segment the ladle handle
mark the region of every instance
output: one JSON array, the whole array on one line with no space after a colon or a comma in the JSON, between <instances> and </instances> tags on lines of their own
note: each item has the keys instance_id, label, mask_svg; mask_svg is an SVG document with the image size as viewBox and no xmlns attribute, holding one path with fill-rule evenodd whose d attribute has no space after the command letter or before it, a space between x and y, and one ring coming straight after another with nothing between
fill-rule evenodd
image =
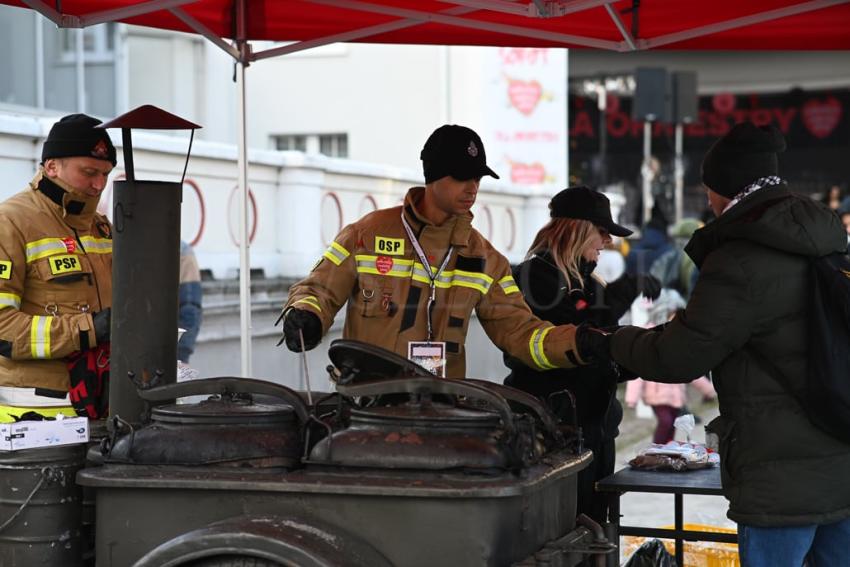
<instances>
[{"instance_id":1,"label":"ladle handle","mask_svg":"<svg viewBox=\"0 0 850 567\"><path fill-rule=\"evenodd\" d=\"M464 396L484 401L491 405L499 414L504 428L512 435L515 430L512 410L504 397L482 386L461 380L452 380L436 378L414 377L396 379L367 381L354 384L337 384L337 391L344 396L373 396L396 393L421 394L425 393Z\"/></svg>"},{"instance_id":2,"label":"ladle handle","mask_svg":"<svg viewBox=\"0 0 850 567\"><path fill-rule=\"evenodd\" d=\"M165 402L173 399L196 395L241 393L250 394L261 394L283 399L291 405L302 423L308 419L309 410L306 404L297 392L285 386L262 380L232 377L220 377L194 380L166 385L145 390L137 389L138 396L147 402Z\"/></svg>"}]
</instances>

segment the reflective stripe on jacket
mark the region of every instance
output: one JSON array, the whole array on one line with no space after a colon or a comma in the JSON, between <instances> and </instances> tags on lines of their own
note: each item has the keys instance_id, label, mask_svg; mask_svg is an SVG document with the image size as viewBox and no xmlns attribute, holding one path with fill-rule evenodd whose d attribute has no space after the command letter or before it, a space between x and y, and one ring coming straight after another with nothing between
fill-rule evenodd
<instances>
[{"instance_id":1,"label":"reflective stripe on jacket","mask_svg":"<svg viewBox=\"0 0 850 567\"><path fill-rule=\"evenodd\" d=\"M111 306L112 239L108 219L94 212L86 229L76 231L63 220L70 213L36 188L42 177L39 172L26 190L0 204L0 332L0 386L39 388L68 392L68 375L63 357L86 346L93 347L96 343L91 313Z\"/></svg>"},{"instance_id":2,"label":"reflective stripe on jacket","mask_svg":"<svg viewBox=\"0 0 850 567\"><path fill-rule=\"evenodd\" d=\"M490 339L500 348L538 370L575 366L582 363L575 348L575 327L571 325L556 327L535 317L528 308L513 279L508 261L471 225L472 215L454 216L440 226L431 225L414 206L425 190L417 186L409 191L402 206L378 210L345 227L329 246L308 277L292 286L285 308L295 307L312 311L320 317L325 332L329 328L338 310L348 301L343 337L368 342L407 357L408 342L427 340L427 305L430 292L428 275L405 232L400 216L403 210L435 273L449 247L454 246L452 258L435 282L436 298L432 314L434 341L446 341L448 378L462 378L465 374L465 339L473 309Z\"/></svg>"}]
</instances>

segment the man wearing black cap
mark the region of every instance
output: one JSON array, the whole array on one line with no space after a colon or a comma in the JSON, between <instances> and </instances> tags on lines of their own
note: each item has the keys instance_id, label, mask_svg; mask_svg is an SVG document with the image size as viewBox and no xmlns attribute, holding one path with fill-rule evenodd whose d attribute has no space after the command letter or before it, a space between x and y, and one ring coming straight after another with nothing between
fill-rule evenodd
<instances>
[{"instance_id":1,"label":"man wearing black cap","mask_svg":"<svg viewBox=\"0 0 850 567\"><path fill-rule=\"evenodd\" d=\"M850 446L815 427L790 391L804 391L807 371L807 311L809 287L809 258L845 251L846 235L836 215L814 200L792 194L779 176L778 155L786 146L777 128L740 123L711 147L703 162L702 176L710 206L718 219L695 232L686 249L700 271L688 307L661 330L624 327L609 340L613 359L646 379L668 382L688 382L711 370L720 405L720 416L706 428L718 436L723 491L730 503L728 517L738 523L739 547L743 567L800 567L808 554L812 565L848 565L850 535ZM603 357L605 346L596 352Z\"/></svg>"},{"instance_id":2,"label":"man wearing black cap","mask_svg":"<svg viewBox=\"0 0 850 567\"><path fill-rule=\"evenodd\" d=\"M370 342L429 367L438 375L457 379L465 376L465 339L473 308L489 337L498 346L537 370L580 365L584 362L577 351L574 325L554 326L535 317L525 303L511 275L509 262L479 233L471 227L473 206L482 176L499 177L487 166L484 145L476 132L462 126L445 125L432 132L421 153L426 184L409 190L402 206L375 211L343 229L307 277L292 287L282 314L285 344L294 352L314 348L330 326L338 310L348 301L343 337Z\"/></svg>"},{"instance_id":3,"label":"man wearing black cap","mask_svg":"<svg viewBox=\"0 0 850 567\"><path fill-rule=\"evenodd\" d=\"M106 131L96 127L101 121L82 114L65 116L53 125L43 146L41 167L27 188L0 204L0 422L33 410L43 414L57 413L56 406L68 406L68 394L81 415L98 418L105 386L102 382L81 383L73 380L73 368L85 369L87 358L96 352L99 377L108 366L109 317L111 304L111 282L112 244L110 223L95 211L108 176L116 164L116 152Z\"/></svg>"}]
</instances>

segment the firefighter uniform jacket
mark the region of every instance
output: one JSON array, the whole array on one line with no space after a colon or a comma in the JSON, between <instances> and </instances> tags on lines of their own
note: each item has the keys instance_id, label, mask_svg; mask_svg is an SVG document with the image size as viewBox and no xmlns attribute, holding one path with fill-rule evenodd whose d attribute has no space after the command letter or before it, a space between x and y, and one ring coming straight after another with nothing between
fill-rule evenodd
<instances>
[{"instance_id":1,"label":"firefighter uniform jacket","mask_svg":"<svg viewBox=\"0 0 850 567\"><path fill-rule=\"evenodd\" d=\"M498 346L531 367L542 370L582 365L575 344L575 326L569 325L556 327L535 317L526 304L512 276L509 263L471 224L472 214L454 216L439 226L430 223L418 212L415 205L424 192L424 187L410 188L402 206L375 211L343 229L305 279L292 286L284 311L291 307L313 311L321 320L324 333L330 327L337 311L348 301L343 337L367 342L408 357L408 342L427 340L427 307L430 290L429 278L400 220L403 213L436 273L449 247L454 246L452 257L436 282L436 298L432 313L433 340L446 342L447 378L465 377L465 340L473 308L488 337Z\"/></svg>"},{"instance_id":2,"label":"firefighter uniform jacket","mask_svg":"<svg viewBox=\"0 0 850 567\"><path fill-rule=\"evenodd\" d=\"M85 204L74 200L75 196L38 173L28 188L0 204L0 386L47 389L67 393L69 386L68 374L63 358L70 354L97 345L91 313L111 306L111 278L112 250L111 229L107 218L95 212L96 201L90 198Z\"/></svg>"}]
</instances>

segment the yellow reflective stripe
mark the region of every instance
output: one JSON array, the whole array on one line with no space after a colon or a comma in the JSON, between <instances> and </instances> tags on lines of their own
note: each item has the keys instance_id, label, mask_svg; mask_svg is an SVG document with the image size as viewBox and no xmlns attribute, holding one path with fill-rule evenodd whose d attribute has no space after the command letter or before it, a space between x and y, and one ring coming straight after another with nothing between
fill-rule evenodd
<instances>
[{"instance_id":1,"label":"yellow reflective stripe","mask_svg":"<svg viewBox=\"0 0 850 567\"><path fill-rule=\"evenodd\" d=\"M342 246L335 241L333 241L329 247L340 253L343 257L343 259L347 258L350 254L350 252Z\"/></svg>"},{"instance_id":2,"label":"yellow reflective stripe","mask_svg":"<svg viewBox=\"0 0 850 567\"><path fill-rule=\"evenodd\" d=\"M37 315L32 317L31 332L31 352L32 358L50 358L50 329L53 318L52 316L39 316Z\"/></svg>"},{"instance_id":3,"label":"yellow reflective stripe","mask_svg":"<svg viewBox=\"0 0 850 567\"><path fill-rule=\"evenodd\" d=\"M76 412L72 406L36 407L29 407L5 405L0 405L0 423L11 423L19 421L23 414L30 412L36 413L46 417L54 418L61 413L66 417L72 417L76 416Z\"/></svg>"},{"instance_id":4,"label":"yellow reflective stripe","mask_svg":"<svg viewBox=\"0 0 850 567\"><path fill-rule=\"evenodd\" d=\"M501 287L506 295L519 292L519 289L515 282L514 278L509 275L499 280L498 282Z\"/></svg>"},{"instance_id":5,"label":"yellow reflective stripe","mask_svg":"<svg viewBox=\"0 0 850 567\"><path fill-rule=\"evenodd\" d=\"M484 273L478 272L470 272L462 270L444 271L439 277L435 283L435 287L446 289L453 287L466 287L478 290L483 294L487 293L494 280L489 276ZM419 263L414 263L413 280L431 285L425 267ZM432 273L436 273L436 269L432 267Z\"/></svg>"},{"instance_id":6,"label":"yellow reflective stripe","mask_svg":"<svg viewBox=\"0 0 850 567\"><path fill-rule=\"evenodd\" d=\"M0 309L7 307L13 307L20 310L21 301L21 297L16 294L8 293L0 293Z\"/></svg>"},{"instance_id":7,"label":"yellow reflective stripe","mask_svg":"<svg viewBox=\"0 0 850 567\"><path fill-rule=\"evenodd\" d=\"M343 247L334 240L323 254L323 256L338 266L346 259L350 256L350 253Z\"/></svg>"},{"instance_id":8,"label":"yellow reflective stripe","mask_svg":"<svg viewBox=\"0 0 850 567\"><path fill-rule=\"evenodd\" d=\"M36 260L59 253L66 254L67 250L65 245L62 239L50 237L26 243L26 262L30 263Z\"/></svg>"},{"instance_id":9,"label":"yellow reflective stripe","mask_svg":"<svg viewBox=\"0 0 850 567\"><path fill-rule=\"evenodd\" d=\"M553 327L549 326L544 329L535 329L529 341L530 354L534 362L539 368L545 370L558 368L551 364L545 354L544 347L544 341L547 334Z\"/></svg>"},{"instance_id":10,"label":"yellow reflective stripe","mask_svg":"<svg viewBox=\"0 0 850 567\"><path fill-rule=\"evenodd\" d=\"M84 236L80 238L86 253L104 254L108 254L112 253L112 239L98 238L91 236Z\"/></svg>"},{"instance_id":11,"label":"yellow reflective stripe","mask_svg":"<svg viewBox=\"0 0 850 567\"><path fill-rule=\"evenodd\" d=\"M310 296L298 300L293 303L294 306L300 303L305 303L313 307L320 312L322 311L317 299L315 296Z\"/></svg>"},{"instance_id":12,"label":"yellow reflective stripe","mask_svg":"<svg viewBox=\"0 0 850 567\"><path fill-rule=\"evenodd\" d=\"M415 281L429 285L431 283L423 264L407 259L392 258L393 264L389 271L382 273L377 269L377 260L379 256L373 255L355 255L356 269L358 273L389 276L403 278L410 278ZM435 282L436 287L446 289L453 287L466 287L474 289L486 295L493 282L493 278L484 273L459 270L444 271ZM437 272L437 268L432 267L432 274Z\"/></svg>"},{"instance_id":13,"label":"yellow reflective stripe","mask_svg":"<svg viewBox=\"0 0 850 567\"><path fill-rule=\"evenodd\" d=\"M330 250L326 250L323 254L323 257L329 260L336 265L339 266L343 260L340 259L335 256Z\"/></svg>"},{"instance_id":14,"label":"yellow reflective stripe","mask_svg":"<svg viewBox=\"0 0 850 567\"><path fill-rule=\"evenodd\" d=\"M410 277L413 267L413 261L401 259L392 258L393 264L391 268L385 273L379 272L377 268L377 260L378 256L372 255L355 255L356 269L358 273L362 273L395 277L406 278Z\"/></svg>"},{"instance_id":15,"label":"yellow reflective stripe","mask_svg":"<svg viewBox=\"0 0 850 567\"><path fill-rule=\"evenodd\" d=\"M451 276L451 285L471 288L479 291L483 294L487 294L494 280L484 273L476 272L470 272L457 269L449 273Z\"/></svg>"}]
</instances>

